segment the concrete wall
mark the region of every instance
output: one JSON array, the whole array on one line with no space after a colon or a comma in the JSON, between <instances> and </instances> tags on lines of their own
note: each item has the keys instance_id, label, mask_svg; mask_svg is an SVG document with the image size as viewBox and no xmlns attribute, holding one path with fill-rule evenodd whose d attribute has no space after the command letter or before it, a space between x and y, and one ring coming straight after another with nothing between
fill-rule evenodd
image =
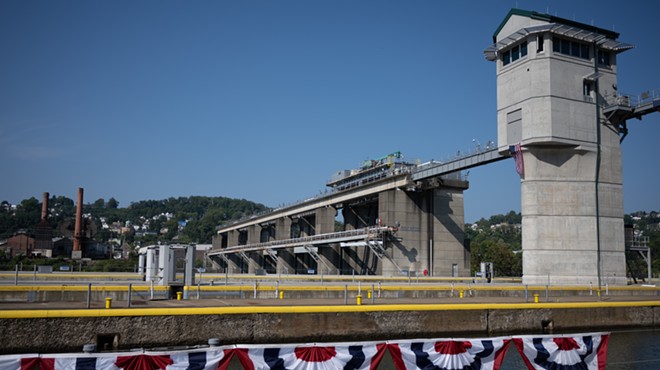
<instances>
[{"instance_id":1,"label":"concrete wall","mask_svg":"<svg viewBox=\"0 0 660 370\"><path fill-rule=\"evenodd\" d=\"M206 344L208 338L219 338L222 344L244 344L349 341L467 336L506 335L514 334L603 330L632 327L657 328L660 323L660 307L647 306L634 307L550 308L541 305L537 308L448 310L443 309L424 311L405 309L390 311L374 311L370 310L341 312L198 314L139 316L22 318L0 318L0 326L7 335L0 336L0 354L42 352L79 352L84 344L97 342L104 337L116 338L117 350Z\"/></svg>"},{"instance_id":2,"label":"concrete wall","mask_svg":"<svg viewBox=\"0 0 660 370\"><path fill-rule=\"evenodd\" d=\"M399 267L414 274L421 274L426 270L431 276L452 276L452 272L456 271L457 276L470 276L470 263L469 254L464 247L464 220L463 189L467 188L467 183L457 182L455 187L447 187L433 188L418 192L407 192L399 189L381 193L379 199L379 213L384 225L400 225L395 237L400 240L391 241L386 251ZM384 260L382 275L396 275L401 273L390 263Z\"/></svg>"}]
</instances>

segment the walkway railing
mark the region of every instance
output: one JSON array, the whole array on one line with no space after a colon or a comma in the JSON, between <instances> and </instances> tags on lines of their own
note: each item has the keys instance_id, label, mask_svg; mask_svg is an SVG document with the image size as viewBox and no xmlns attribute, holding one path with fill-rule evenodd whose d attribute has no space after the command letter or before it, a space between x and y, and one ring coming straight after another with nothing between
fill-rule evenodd
<instances>
[{"instance_id":1,"label":"walkway railing","mask_svg":"<svg viewBox=\"0 0 660 370\"><path fill-rule=\"evenodd\" d=\"M383 227L379 226L339 232L327 233L304 237L281 240L228 247L221 250L212 250L207 254L210 256L234 253L241 251L246 252L269 249L286 248L301 246L323 244L336 243L344 241L359 240L381 238L383 233L389 233L394 231L395 229L391 227Z\"/></svg>"}]
</instances>

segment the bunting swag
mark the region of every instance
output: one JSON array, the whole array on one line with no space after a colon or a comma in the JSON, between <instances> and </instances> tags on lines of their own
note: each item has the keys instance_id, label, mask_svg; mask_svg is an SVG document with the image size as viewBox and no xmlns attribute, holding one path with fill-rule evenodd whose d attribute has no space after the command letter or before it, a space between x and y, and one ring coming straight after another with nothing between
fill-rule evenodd
<instances>
[{"instance_id":1,"label":"bunting swag","mask_svg":"<svg viewBox=\"0 0 660 370\"><path fill-rule=\"evenodd\" d=\"M514 337L514 342L529 370L546 370L550 369L557 370L604 370L606 365L606 356L609 337L609 333L587 334L559 336L530 336Z\"/></svg>"},{"instance_id":2,"label":"bunting swag","mask_svg":"<svg viewBox=\"0 0 660 370\"><path fill-rule=\"evenodd\" d=\"M473 339L430 339L345 343L263 345L238 345L155 352L142 350L118 353L88 353L0 355L0 370L227 370L234 355L245 370L315 370L326 369L371 370L377 369L387 349L397 370L496 370L500 368L511 341L515 344L529 370L605 370L609 332L550 336L538 335Z\"/></svg>"},{"instance_id":3,"label":"bunting swag","mask_svg":"<svg viewBox=\"0 0 660 370\"><path fill-rule=\"evenodd\" d=\"M474 369L495 370L499 369L503 360L510 342L510 338L492 338L488 339L438 339L393 343L388 345L394 363L397 370L411 370L415 369L434 370L470 370Z\"/></svg>"},{"instance_id":4,"label":"bunting swag","mask_svg":"<svg viewBox=\"0 0 660 370\"><path fill-rule=\"evenodd\" d=\"M376 369L385 351L386 343L364 342L355 344L341 343L274 347L254 346L249 346L237 350L238 358L246 370L264 370L268 369L279 370L305 370L328 369L363 370Z\"/></svg>"},{"instance_id":5,"label":"bunting swag","mask_svg":"<svg viewBox=\"0 0 660 370\"><path fill-rule=\"evenodd\" d=\"M175 351L164 353L150 353L136 352L114 353L76 354L34 355L22 355L0 356L0 370L130 370L226 370L233 354L233 349L218 349L197 350L189 351Z\"/></svg>"}]
</instances>

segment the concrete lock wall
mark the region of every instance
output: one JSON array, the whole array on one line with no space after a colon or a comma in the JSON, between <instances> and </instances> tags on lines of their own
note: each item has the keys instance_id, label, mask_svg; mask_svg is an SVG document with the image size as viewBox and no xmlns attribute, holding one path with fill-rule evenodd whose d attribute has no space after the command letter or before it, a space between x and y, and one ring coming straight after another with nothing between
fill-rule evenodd
<instances>
[{"instance_id":1,"label":"concrete lock wall","mask_svg":"<svg viewBox=\"0 0 660 370\"><path fill-rule=\"evenodd\" d=\"M470 336L511 335L525 333L560 333L635 327L653 328L660 325L660 308L652 306L628 307L553 308L542 306L538 308L503 309L435 310L424 311L405 309L392 311L276 313L190 314L143 316L14 318L0 318L0 326L7 335L0 336L0 353L61 352L79 352L84 344L96 343L99 350L127 350L135 348L168 347L205 344L209 338L219 338L222 344L243 344L351 341ZM39 328L39 330L25 330L25 328Z\"/></svg>"}]
</instances>

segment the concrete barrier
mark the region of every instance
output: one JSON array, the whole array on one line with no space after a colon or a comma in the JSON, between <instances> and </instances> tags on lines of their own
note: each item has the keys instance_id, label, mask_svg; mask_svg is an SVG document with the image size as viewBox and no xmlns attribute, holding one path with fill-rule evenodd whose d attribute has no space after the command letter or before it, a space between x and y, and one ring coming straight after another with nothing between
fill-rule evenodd
<instances>
[{"instance_id":1,"label":"concrete barrier","mask_svg":"<svg viewBox=\"0 0 660 370\"><path fill-rule=\"evenodd\" d=\"M396 305L298 306L130 309L0 311L0 327L4 328L0 340L0 353L57 352L79 351L85 343L95 343L99 349L116 350L205 344L209 338L219 338L223 344L246 344L376 340L434 337L459 337L602 330L626 327L658 327L660 323L660 301L647 302L611 302L556 304L537 303L521 304Z\"/></svg>"}]
</instances>

